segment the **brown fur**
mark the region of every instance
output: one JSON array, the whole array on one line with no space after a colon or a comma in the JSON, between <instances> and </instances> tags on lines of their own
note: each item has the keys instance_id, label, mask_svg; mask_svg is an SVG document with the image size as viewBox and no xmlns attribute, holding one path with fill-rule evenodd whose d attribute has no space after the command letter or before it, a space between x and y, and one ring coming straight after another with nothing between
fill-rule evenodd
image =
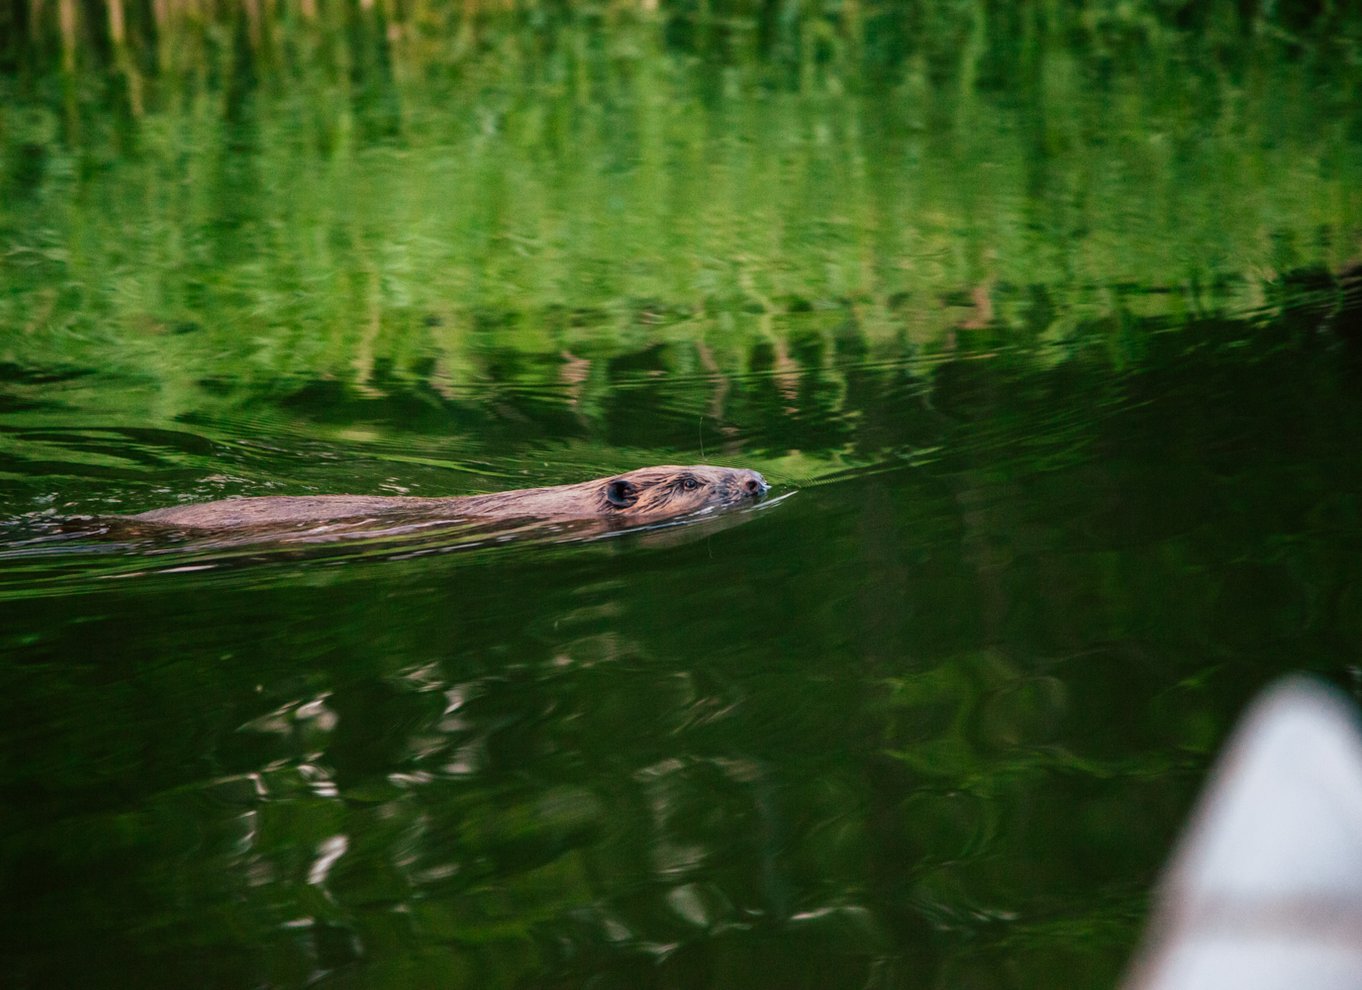
<instances>
[{"instance_id":1,"label":"brown fur","mask_svg":"<svg viewBox=\"0 0 1362 990\"><path fill-rule=\"evenodd\" d=\"M334 495L250 497L157 509L125 518L177 529L218 531L372 520L511 519L600 519L628 524L659 521L754 500L769 488L760 474L749 470L702 466L656 466L576 484L462 497L432 498Z\"/></svg>"}]
</instances>

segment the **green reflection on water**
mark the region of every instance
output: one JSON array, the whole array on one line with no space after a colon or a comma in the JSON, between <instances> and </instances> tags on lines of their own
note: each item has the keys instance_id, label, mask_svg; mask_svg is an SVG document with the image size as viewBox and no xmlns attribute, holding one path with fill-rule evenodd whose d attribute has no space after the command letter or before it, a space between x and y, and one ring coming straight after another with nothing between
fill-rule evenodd
<instances>
[{"instance_id":1,"label":"green reflection on water","mask_svg":"<svg viewBox=\"0 0 1362 990\"><path fill-rule=\"evenodd\" d=\"M1189 39L1156 19L1089 18L1090 34L1062 39L978 5L913 20L917 44L850 4L842 22L801 15L774 25L624 17L608 27L574 18L424 33L321 35L287 20L266 44L245 33L163 35L162 76L120 67L112 90L7 76L0 118L0 487L14 515L0 548L0 853L11 926L0 970L19 982L151 985L782 986L1109 986L1132 941L1146 892L1209 756L1248 695L1279 671L1304 666L1348 683L1362 619L1357 253L1362 169L1351 63L1326 45L1226 51L1218 28ZM408 545L324 554L145 552L52 535L53 518L227 495L335 491L438 494L570 481L640 464L707 459L759 468L794 496L727 529L414 555Z\"/></svg>"},{"instance_id":2,"label":"green reflection on water","mask_svg":"<svg viewBox=\"0 0 1362 990\"><path fill-rule=\"evenodd\" d=\"M1281 59L1199 65L1193 40L1113 58L1054 46L991 53L976 86L906 57L893 79L851 89L828 75L790 89L771 85L760 63L737 62L717 74L673 49L646 23L604 33L573 25L543 59L483 57L470 77L407 78L392 70L354 68L354 81L237 69L238 95L211 79L165 79L139 117L107 120L108 104L13 101L4 112L6 264L0 315L10 359L42 356L131 373L156 386L163 416L203 407L202 379L322 375L362 386L393 372L452 388L469 381L545 381L554 366L489 367L482 342L528 357L575 351L628 352L660 339L707 343L720 370L740 371L742 344L782 336L777 317L792 310L857 302L868 342L940 345L959 324L989 322L1063 342L1086 322L1119 318L1128 288L1174 290L1139 306L1176 317L1222 291L1241 308L1261 304L1278 272L1318 265L1337 269L1356 255L1362 184L1346 62L1335 76ZM1043 286L1050 313L1036 319L1034 287Z\"/></svg>"}]
</instances>

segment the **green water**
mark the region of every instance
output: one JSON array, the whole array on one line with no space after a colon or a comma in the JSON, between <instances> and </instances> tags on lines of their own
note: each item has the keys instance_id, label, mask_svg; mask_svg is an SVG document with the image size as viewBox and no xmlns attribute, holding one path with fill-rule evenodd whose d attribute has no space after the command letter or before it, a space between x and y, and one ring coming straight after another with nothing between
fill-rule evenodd
<instances>
[{"instance_id":1,"label":"green water","mask_svg":"<svg viewBox=\"0 0 1362 990\"><path fill-rule=\"evenodd\" d=\"M244 68L225 53L201 78L81 83L6 77L0 109L0 891L0 982L21 987L1105 987L1114 982L1137 937L1149 891L1215 750L1252 694L1282 671L1313 670L1358 694L1362 612L1362 289L1362 140L1353 62L1266 45L1239 56L1145 38L1073 49L1024 37L1006 58L979 24L955 40L973 54L946 68L931 45L882 71L848 76L833 33L826 58L725 61L645 26L569 27L551 51L503 45L459 73L409 61L339 72L323 57ZM595 539L393 539L305 549L104 541L69 531L65 519L243 494L458 494L581 480L649 463L750 466L775 486L761 509L709 523Z\"/></svg>"}]
</instances>

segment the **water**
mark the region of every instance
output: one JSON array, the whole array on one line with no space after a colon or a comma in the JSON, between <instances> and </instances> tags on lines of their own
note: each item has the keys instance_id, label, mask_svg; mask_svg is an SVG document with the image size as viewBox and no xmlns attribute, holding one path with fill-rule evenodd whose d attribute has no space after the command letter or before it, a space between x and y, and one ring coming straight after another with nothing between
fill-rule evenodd
<instances>
[{"instance_id":1,"label":"water","mask_svg":"<svg viewBox=\"0 0 1362 990\"><path fill-rule=\"evenodd\" d=\"M1362 418L1356 130L1312 130L1309 105L1246 132L1219 96L1163 116L1156 86L1062 93L1073 119L1044 118L1022 97L907 103L842 95L733 97L673 114L676 78L622 74L606 111L551 89L519 104L495 92L463 116L397 91L401 124L369 127L385 103L360 93L317 104L265 93L234 123L193 102L125 122L127 134L34 141L61 113L39 103L6 147L40 147L44 165L4 207L5 267L0 270L0 822L3 982L21 986L1022 987L1111 985L1134 943L1152 884L1213 753L1249 696L1282 671L1312 669L1357 693L1362 604ZM775 486L760 509L693 525L619 534L425 534L308 548L108 540L70 531L64 520L240 494L454 494L570 482L654 462L750 466ZM1280 86L1244 88L1271 105L1300 81L1286 69ZM1107 120L1111 142L1082 130Z\"/></svg>"}]
</instances>

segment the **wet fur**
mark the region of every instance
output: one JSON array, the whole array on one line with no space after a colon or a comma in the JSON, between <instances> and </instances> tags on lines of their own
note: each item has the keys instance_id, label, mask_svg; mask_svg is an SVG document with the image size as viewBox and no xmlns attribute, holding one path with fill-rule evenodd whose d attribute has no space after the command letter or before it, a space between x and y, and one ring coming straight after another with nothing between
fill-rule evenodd
<instances>
[{"instance_id":1,"label":"wet fur","mask_svg":"<svg viewBox=\"0 0 1362 990\"><path fill-rule=\"evenodd\" d=\"M757 472L707 466L665 466L651 467L576 484L461 497L433 498L333 495L248 497L157 509L124 518L129 521L179 529L220 531L374 520L411 521L453 519L600 519L627 524L652 522L738 504L763 495L768 486Z\"/></svg>"}]
</instances>

